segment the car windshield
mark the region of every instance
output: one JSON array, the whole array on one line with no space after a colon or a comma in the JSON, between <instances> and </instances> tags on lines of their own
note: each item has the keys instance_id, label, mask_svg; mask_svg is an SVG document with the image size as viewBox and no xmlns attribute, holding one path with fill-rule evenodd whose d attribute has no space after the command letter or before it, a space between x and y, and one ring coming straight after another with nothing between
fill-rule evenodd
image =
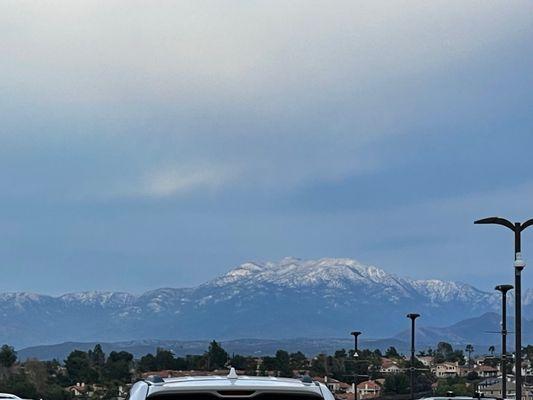
<instances>
[{"instance_id":1,"label":"car windshield","mask_svg":"<svg viewBox=\"0 0 533 400\"><path fill-rule=\"evenodd\" d=\"M205 392L191 393L172 393L156 394L149 396L149 400L222 400L242 400L248 398L255 400L319 400L323 399L321 395L310 393L297 393L275 392L266 392L254 394L254 390L238 391L233 391L222 390L217 391L218 395L214 393Z\"/></svg>"}]
</instances>

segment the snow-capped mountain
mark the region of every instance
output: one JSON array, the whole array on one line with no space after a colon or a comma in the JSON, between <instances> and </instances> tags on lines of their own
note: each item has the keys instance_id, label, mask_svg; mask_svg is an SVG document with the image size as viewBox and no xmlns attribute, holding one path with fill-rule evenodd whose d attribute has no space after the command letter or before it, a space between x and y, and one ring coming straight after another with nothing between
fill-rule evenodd
<instances>
[{"instance_id":1,"label":"snow-capped mountain","mask_svg":"<svg viewBox=\"0 0 533 400\"><path fill-rule=\"evenodd\" d=\"M183 289L163 288L136 295L126 293L100 292L71 293L56 297L27 293L0 293L0 341L20 346L68 341L110 341L143 339L147 338L188 340L213 338L224 339L247 338L343 337L354 328L362 330L369 337L390 337L406 327L405 313L416 311L422 314L421 323L430 326L443 326L487 312L498 310L499 298L496 293L486 293L464 283L435 280L413 280L396 276L374 266L366 266L352 259L325 258L318 260L301 260L294 258L286 258L278 262L248 262L211 281L196 287ZM526 311L533 299L533 292L525 292Z\"/></svg>"}]
</instances>

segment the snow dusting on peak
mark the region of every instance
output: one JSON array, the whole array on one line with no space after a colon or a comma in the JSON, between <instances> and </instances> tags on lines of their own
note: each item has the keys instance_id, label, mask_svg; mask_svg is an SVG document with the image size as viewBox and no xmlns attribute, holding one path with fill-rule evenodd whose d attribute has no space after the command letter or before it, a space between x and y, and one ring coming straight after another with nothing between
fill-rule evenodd
<instances>
[{"instance_id":1,"label":"snow dusting on peak","mask_svg":"<svg viewBox=\"0 0 533 400\"><path fill-rule=\"evenodd\" d=\"M278 262L268 262L264 263L250 262L241 265L211 282L210 285L219 286L242 284L247 285L256 285L265 284L289 287L311 287L315 286L340 287L345 287L355 284L364 284L381 283L389 285L400 285L400 279L374 266L366 266L355 260L344 258L324 258L317 260L303 260L292 257L287 257Z\"/></svg>"},{"instance_id":2,"label":"snow dusting on peak","mask_svg":"<svg viewBox=\"0 0 533 400\"><path fill-rule=\"evenodd\" d=\"M87 292L70 293L60 296L59 299L65 302L76 302L88 305L98 305L102 306L109 305L126 305L134 301L136 297L128 293L116 292L85 291Z\"/></svg>"},{"instance_id":3,"label":"snow dusting on peak","mask_svg":"<svg viewBox=\"0 0 533 400\"><path fill-rule=\"evenodd\" d=\"M462 283L434 279L430 280L414 280L399 277L375 266L368 266L350 258L324 258L316 260L304 260L292 257L287 257L278 262L247 262L235 268L226 274L203 286L207 289L214 287L226 290L226 297L242 295L246 289L252 293L271 286L281 289L310 289L314 290L320 288L353 291L364 293L398 303L406 299L426 302L430 304L450 303L458 300L477 303L487 302L492 306L497 300L495 294L483 292L469 285Z\"/></svg>"},{"instance_id":4,"label":"snow dusting on peak","mask_svg":"<svg viewBox=\"0 0 533 400\"><path fill-rule=\"evenodd\" d=\"M0 301L13 301L20 304L24 303L33 302L38 302L49 297L35 293L25 292L7 292L5 293L0 293Z\"/></svg>"},{"instance_id":5,"label":"snow dusting on peak","mask_svg":"<svg viewBox=\"0 0 533 400\"><path fill-rule=\"evenodd\" d=\"M492 301L493 298L496 299L496 295L483 292L467 284L459 282L447 281L433 279L431 280L413 280L412 285L422 294L427 297L433 302L447 302L460 299L465 300L472 299L477 300Z\"/></svg>"}]
</instances>

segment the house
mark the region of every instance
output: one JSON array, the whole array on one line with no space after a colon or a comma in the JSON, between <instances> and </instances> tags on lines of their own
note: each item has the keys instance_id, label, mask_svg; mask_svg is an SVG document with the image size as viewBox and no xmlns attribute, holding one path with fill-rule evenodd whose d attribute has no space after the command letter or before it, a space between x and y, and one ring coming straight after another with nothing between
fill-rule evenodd
<instances>
[{"instance_id":1,"label":"house","mask_svg":"<svg viewBox=\"0 0 533 400\"><path fill-rule=\"evenodd\" d=\"M483 381L478 384L478 391L483 397L494 398L502 398L502 386L500 378L494 379L490 378ZM506 391L507 393L506 398L514 398L516 395L516 387L515 382L507 382L507 386Z\"/></svg>"},{"instance_id":2,"label":"house","mask_svg":"<svg viewBox=\"0 0 533 400\"><path fill-rule=\"evenodd\" d=\"M529 361L524 361L522 364L521 370L522 372L522 376L524 376L528 375L528 370L531 370L531 365L530 367ZM513 362L513 367L512 369L514 374L516 372L516 368Z\"/></svg>"},{"instance_id":3,"label":"house","mask_svg":"<svg viewBox=\"0 0 533 400\"><path fill-rule=\"evenodd\" d=\"M482 381L478 384L477 391L484 397L502 398L501 378L491 378ZM507 394L506 398L514 399L516 395L516 387L513 377L508 377L507 386ZM533 400L533 386L528 385L524 385L522 396L522 400Z\"/></svg>"},{"instance_id":4,"label":"house","mask_svg":"<svg viewBox=\"0 0 533 400\"><path fill-rule=\"evenodd\" d=\"M530 377L533 373L533 366L530 360L529 359L525 359L523 362L522 367L523 374L522 376L530 375Z\"/></svg>"},{"instance_id":5,"label":"house","mask_svg":"<svg viewBox=\"0 0 533 400\"><path fill-rule=\"evenodd\" d=\"M382 391L382 387L376 381L372 380L369 380L362 382L357 385L357 394L359 399L368 399L375 398L380 396Z\"/></svg>"},{"instance_id":6,"label":"house","mask_svg":"<svg viewBox=\"0 0 533 400\"><path fill-rule=\"evenodd\" d=\"M402 369L398 366L397 361L387 358L382 358L380 372L384 374L391 374L398 373L402 371Z\"/></svg>"},{"instance_id":7,"label":"house","mask_svg":"<svg viewBox=\"0 0 533 400\"><path fill-rule=\"evenodd\" d=\"M456 377L459 375L459 367L458 362L453 363L451 362L445 362L435 365L432 369L432 371L437 378L441 378Z\"/></svg>"},{"instance_id":8,"label":"house","mask_svg":"<svg viewBox=\"0 0 533 400\"><path fill-rule=\"evenodd\" d=\"M498 374L498 369L489 365L475 365L474 370L478 375L481 378L487 379L488 378L496 378Z\"/></svg>"},{"instance_id":9,"label":"house","mask_svg":"<svg viewBox=\"0 0 533 400\"><path fill-rule=\"evenodd\" d=\"M351 387L352 386L348 384L330 377L325 376L324 378L318 377L313 378L313 380L322 383L333 393L346 393Z\"/></svg>"},{"instance_id":10,"label":"house","mask_svg":"<svg viewBox=\"0 0 533 400\"><path fill-rule=\"evenodd\" d=\"M71 393L74 397L78 397L87 395L88 393L88 387L85 383L81 382L83 383L76 383L76 385L70 386L66 388L67 391Z\"/></svg>"},{"instance_id":11,"label":"house","mask_svg":"<svg viewBox=\"0 0 533 400\"><path fill-rule=\"evenodd\" d=\"M132 386L132 384L126 384L124 385L119 385L118 388L118 396L124 398L126 398L128 395Z\"/></svg>"},{"instance_id":12,"label":"house","mask_svg":"<svg viewBox=\"0 0 533 400\"><path fill-rule=\"evenodd\" d=\"M469 373L474 372L474 368L469 366L459 366L458 375L461 377L466 377Z\"/></svg>"},{"instance_id":13,"label":"house","mask_svg":"<svg viewBox=\"0 0 533 400\"><path fill-rule=\"evenodd\" d=\"M432 356L417 356L418 361L419 361L426 367L432 367L434 362L432 361L434 360Z\"/></svg>"},{"instance_id":14,"label":"house","mask_svg":"<svg viewBox=\"0 0 533 400\"><path fill-rule=\"evenodd\" d=\"M487 357L485 356L480 356L471 360L471 363L475 365L484 365L486 361Z\"/></svg>"}]
</instances>

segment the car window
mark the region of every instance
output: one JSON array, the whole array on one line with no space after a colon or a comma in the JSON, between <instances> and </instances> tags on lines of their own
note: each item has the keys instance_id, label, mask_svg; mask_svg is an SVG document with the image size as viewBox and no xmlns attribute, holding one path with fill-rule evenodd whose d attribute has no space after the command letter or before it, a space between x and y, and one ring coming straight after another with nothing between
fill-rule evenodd
<instances>
[{"instance_id":1,"label":"car window","mask_svg":"<svg viewBox=\"0 0 533 400\"><path fill-rule=\"evenodd\" d=\"M239 391L238 392L225 390L221 390L217 391L218 395L214 393L205 392L189 393L163 393L161 394L155 393L147 398L151 400L242 400L247 398L255 400L323 400L323 397L317 394L309 393L266 392L255 394L253 390Z\"/></svg>"}]
</instances>

